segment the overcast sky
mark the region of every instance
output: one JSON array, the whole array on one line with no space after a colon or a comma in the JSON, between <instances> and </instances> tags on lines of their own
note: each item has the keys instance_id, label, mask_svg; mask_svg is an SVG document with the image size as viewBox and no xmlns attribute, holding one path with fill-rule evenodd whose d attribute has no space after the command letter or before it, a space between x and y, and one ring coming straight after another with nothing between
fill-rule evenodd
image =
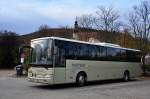
<instances>
[{"instance_id":1,"label":"overcast sky","mask_svg":"<svg viewBox=\"0 0 150 99\"><path fill-rule=\"evenodd\" d=\"M37 30L40 25L42 24L46 24L52 27L67 26L65 25L73 26L74 22L76 16L79 16L83 14L91 14L96 12L97 8L97 6L101 6L101 5L105 6L109 6L111 5L121 12L119 13L123 16L130 10L133 5L135 5L139 4L141 0L0 0L0 30L4 30L5 29L22 34L30 33Z\"/></svg>"}]
</instances>

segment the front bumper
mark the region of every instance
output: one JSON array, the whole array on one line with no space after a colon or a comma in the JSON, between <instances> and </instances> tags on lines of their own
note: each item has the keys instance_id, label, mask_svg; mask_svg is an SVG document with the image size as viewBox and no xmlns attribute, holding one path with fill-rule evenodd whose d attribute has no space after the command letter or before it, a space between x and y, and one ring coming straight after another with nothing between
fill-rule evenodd
<instances>
[{"instance_id":1,"label":"front bumper","mask_svg":"<svg viewBox=\"0 0 150 99\"><path fill-rule=\"evenodd\" d=\"M51 78L42 78L32 77L28 77L28 81L31 82L38 83L49 84L53 84L53 79Z\"/></svg>"}]
</instances>

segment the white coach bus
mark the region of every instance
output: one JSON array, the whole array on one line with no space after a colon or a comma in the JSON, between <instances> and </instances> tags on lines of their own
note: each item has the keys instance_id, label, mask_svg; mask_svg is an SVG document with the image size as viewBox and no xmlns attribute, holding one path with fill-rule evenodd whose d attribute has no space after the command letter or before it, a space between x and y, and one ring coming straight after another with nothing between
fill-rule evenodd
<instances>
[{"instance_id":1,"label":"white coach bus","mask_svg":"<svg viewBox=\"0 0 150 99\"><path fill-rule=\"evenodd\" d=\"M75 40L61 38L55 37L43 37L45 38L40 38L31 40L31 46L33 50L31 54L31 60L30 64L31 68L29 68L28 73L28 80L37 83L52 84L77 83L80 86L82 86L88 81L104 80L109 79L113 79L122 78L126 81L128 81L130 77L134 77L142 75L141 74L141 68L140 64L141 56L141 52L138 50L126 48L120 47L122 46L106 43L93 43Z\"/></svg>"}]
</instances>

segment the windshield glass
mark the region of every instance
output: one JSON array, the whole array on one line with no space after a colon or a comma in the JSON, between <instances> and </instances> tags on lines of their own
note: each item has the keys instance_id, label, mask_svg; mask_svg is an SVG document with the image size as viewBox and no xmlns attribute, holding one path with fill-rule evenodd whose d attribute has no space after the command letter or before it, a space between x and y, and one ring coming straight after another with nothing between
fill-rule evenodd
<instances>
[{"instance_id":1,"label":"windshield glass","mask_svg":"<svg viewBox=\"0 0 150 99\"><path fill-rule=\"evenodd\" d=\"M48 39L41 39L43 40L38 40L31 42L31 47L33 48L31 60L31 64L40 65L52 65L52 40Z\"/></svg>"}]
</instances>

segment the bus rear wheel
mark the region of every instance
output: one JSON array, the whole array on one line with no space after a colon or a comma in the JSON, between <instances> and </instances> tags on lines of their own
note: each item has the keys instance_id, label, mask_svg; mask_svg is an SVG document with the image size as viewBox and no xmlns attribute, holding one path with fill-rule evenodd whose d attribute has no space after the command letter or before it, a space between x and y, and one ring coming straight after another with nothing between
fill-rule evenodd
<instances>
[{"instance_id":1,"label":"bus rear wheel","mask_svg":"<svg viewBox=\"0 0 150 99\"><path fill-rule=\"evenodd\" d=\"M128 80L129 82L130 76L130 75L128 71L125 71L124 73L123 80L127 82Z\"/></svg>"},{"instance_id":2,"label":"bus rear wheel","mask_svg":"<svg viewBox=\"0 0 150 99\"><path fill-rule=\"evenodd\" d=\"M77 76L76 81L77 86L81 87L85 85L86 81L86 77L83 73L79 73Z\"/></svg>"}]
</instances>

